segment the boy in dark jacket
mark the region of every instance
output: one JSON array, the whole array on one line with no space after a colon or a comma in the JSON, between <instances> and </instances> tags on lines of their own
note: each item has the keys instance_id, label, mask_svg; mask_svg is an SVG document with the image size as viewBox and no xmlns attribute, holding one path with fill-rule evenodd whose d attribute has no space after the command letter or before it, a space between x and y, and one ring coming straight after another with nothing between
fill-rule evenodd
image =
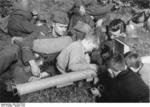
<instances>
[{"instance_id":1,"label":"boy in dark jacket","mask_svg":"<svg viewBox=\"0 0 150 107\"><path fill-rule=\"evenodd\" d=\"M148 63L144 60L147 59L145 60L149 60L149 56L148 56L141 58L138 53L130 51L131 52L129 52L125 54L125 58L126 64L128 67L129 68L134 72L138 74L142 79L146 85L150 88L150 81L149 83L150 79L149 80L150 77L150 72L149 71L150 63Z\"/></svg>"},{"instance_id":2,"label":"boy in dark jacket","mask_svg":"<svg viewBox=\"0 0 150 107\"><path fill-rule=\"evenodd\" d=\"M137 74L133 72L129 69L127 69L124 58L121 54L115 53L114 55L107 60L107 63L108 71L113 79L112 80L111 87L111 91L107 93L108 95L109 102L149 102L149 90L145 83L142 80Z\"/></svg>"}]
</instances>

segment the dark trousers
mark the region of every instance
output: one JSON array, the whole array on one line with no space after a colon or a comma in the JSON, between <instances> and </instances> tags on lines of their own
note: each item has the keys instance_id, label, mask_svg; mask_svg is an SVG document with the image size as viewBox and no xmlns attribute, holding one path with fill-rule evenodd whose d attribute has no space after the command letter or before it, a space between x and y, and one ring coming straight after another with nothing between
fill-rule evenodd
<instances>
[{"instance_id":1,"label":"dark trousers","mask_svg":"<svg viewBox=\"0 0 150 107\"><path fill-rule=\"evenodd\" d=\"M0 51L0 75L4 73L12 64L18 61L19 55L19 47L18 47L15 45L11 45L7 46L3 49Z\"/></svg>"},{"instance_id":2,"label":"dark trousers","mask_svg":"<svg viewBox=\"0 0 150 107\"><path fill-rule=\"evenodd\" d=\"M16 83L23 83L27 82L28 78L29 80L29 75L24 71L21 59L21 53L19 47L16 45L11 45L7 46L0 51L0 77L3 81L3 78L7 79L9 78L13 79Z\"/></svg>"}]
</instances>

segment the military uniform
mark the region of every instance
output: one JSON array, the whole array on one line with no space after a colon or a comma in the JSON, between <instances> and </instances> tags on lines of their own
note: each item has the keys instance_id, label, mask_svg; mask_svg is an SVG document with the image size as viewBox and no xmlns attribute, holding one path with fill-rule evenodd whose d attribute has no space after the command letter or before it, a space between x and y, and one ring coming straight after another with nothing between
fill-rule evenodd
<instances>
[{"instance_id":1,"label":"military uniform","mask_svg":"<svg viewBox=\"0 0 150 107\"><path fill-rule=\"evenodd\" d=\"M24 67L21 60L21 52L20 48L16 45L8 45L4 47L0 52L0 79L4 80L2 81L9 79L9 78L14 80L16 84L20 83L24 83L28 81L28 80L31 75L32 74L29 74L24 71Z\"/></svg>"},{"instance_id":2,"label":"military uniform","mask_svg":"<svg viewBox=\"0 0 150 107\"><path fill-rule=\"evenodd\" d=\"M54 60L60 51L65 47L69 45L72 41L71 37L67 36L61 37L54 37L52 33L53 32L50 32L46 35L41 35L41 32L36 32L34 33L29 37L24 40L23 43L19 44L21 47L22 51L22 55L24 63L24 64L28 64L29 61L34 59L34 54L33 54L34 52L40 54L40 55L45 57L45 59L50 59L50 61ZM69 20L67 14L65 12L58 10L56 10L52 15L52 21L58 23L64 24L68 24L69 22Z\"/></svg>"},{"instance_id":3,"label":"military uniform","mask_svg":"<svg viewBox=\"0 0 150 107\"><path fill-rule=\"evenodd\" d=\"M36 31L37 28L36 27L31 21L32 20L32 16L31 12L26 11L19 9L14 9L10 15L8 22L8 27L7 25L8 31L8 32L13 38L14 36L21 37L27 37L27 36L35 31Z\"/></svg>"}]
</instances>

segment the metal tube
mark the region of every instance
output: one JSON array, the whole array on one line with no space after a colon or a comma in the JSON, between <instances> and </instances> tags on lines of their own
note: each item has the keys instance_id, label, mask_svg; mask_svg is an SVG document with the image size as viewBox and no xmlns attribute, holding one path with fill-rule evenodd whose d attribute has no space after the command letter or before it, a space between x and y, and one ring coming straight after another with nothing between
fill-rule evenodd
<instances>
[{"instance_id":1,"label":"metal tube","mask_svg":"<svg viewBox=\"0 0 150 107\"><path fill-rule=\"evenodd\" d=\"M44 79L37 81L27 83L18 85L16 87L18 91L18 94L21 95L22 95L34 92L45 89L57 86L62 86L60 85L66 84L73 83L73 82L85 79L88 79L96 77L96 72L91 70L89 70L85 71L73 72L65 74L52 77Z\"/></svg>"}]
</instances>

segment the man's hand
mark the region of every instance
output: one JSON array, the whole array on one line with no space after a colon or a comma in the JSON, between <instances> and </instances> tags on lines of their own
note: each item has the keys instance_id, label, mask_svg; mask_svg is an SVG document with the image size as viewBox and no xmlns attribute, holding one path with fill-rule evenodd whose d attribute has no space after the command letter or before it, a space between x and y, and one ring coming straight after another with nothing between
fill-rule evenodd
<instances>
[{"instance_id":1,"label":"man's hand","mask_svg":"<svg viewBox=\"0 0 150 107\"><path fill-rule=\"evenodd\" d=\"M96 27L101 27L103 23L104 20L103 19L99 19L96 23Z\"/></svg>"},{"instance_id":2,"label":"man's hand","mask_svg":"<svg viewBox=\"0 0 150 107\"><path fill-rule=\"evenodd\" d=\"M85 57L88 63L90 63L91 62L89 54L85 54Z\"/></svg>"},{"instance_id":3,"label":"man's hand","mask_svg":"<svg viewBox=\"0 0 150 107\"><path fill-rule=\"evenodd\" d=\"M98 66L95 64L90 64L90 68L95 71L97 72Z\"/></svg>"},{"instance_id":4,"label":"man's hand","mask_svg":"<svg viewBox=\"0 0 150 107\"><path fill-rule=\"evenodd\" d=\"M86 11L84 7L82 6L80 6L79 12L82 16L86 14Z\"/></svg>"},{"instance_id":5,"label":"man's hand","mask_svg":"<svg viewBox=\"0 0 150 107\"><path fill-rule=\"evenodd\" d=\"M98 84L99 80L99 78L97 77L95 77L93 83L94 85Z\"/></svg>"},{"instance_id":6,"label":"man's hand","mask_svg":"<svg viewBox=\"0 0 150 107\"><path fill-rule=\"evenodd\" d=\"M34 76L35 76L39 77L40 75L40 68L39 67L35 61L36 60L33 60L29 61L29 63L31 67L31 71L33 75Z\"/></svg>"},{"instance_id":7,"label":"man's hand","mask_svg":"<svg viewBox=\"0 0 150 107\"><path fill-rule=\"evenodd\" d=\"M91 88L90 90L91 92L94 96L98 96L101 97L101 94L97 88Z\"/></svg>"}]
</instances>

